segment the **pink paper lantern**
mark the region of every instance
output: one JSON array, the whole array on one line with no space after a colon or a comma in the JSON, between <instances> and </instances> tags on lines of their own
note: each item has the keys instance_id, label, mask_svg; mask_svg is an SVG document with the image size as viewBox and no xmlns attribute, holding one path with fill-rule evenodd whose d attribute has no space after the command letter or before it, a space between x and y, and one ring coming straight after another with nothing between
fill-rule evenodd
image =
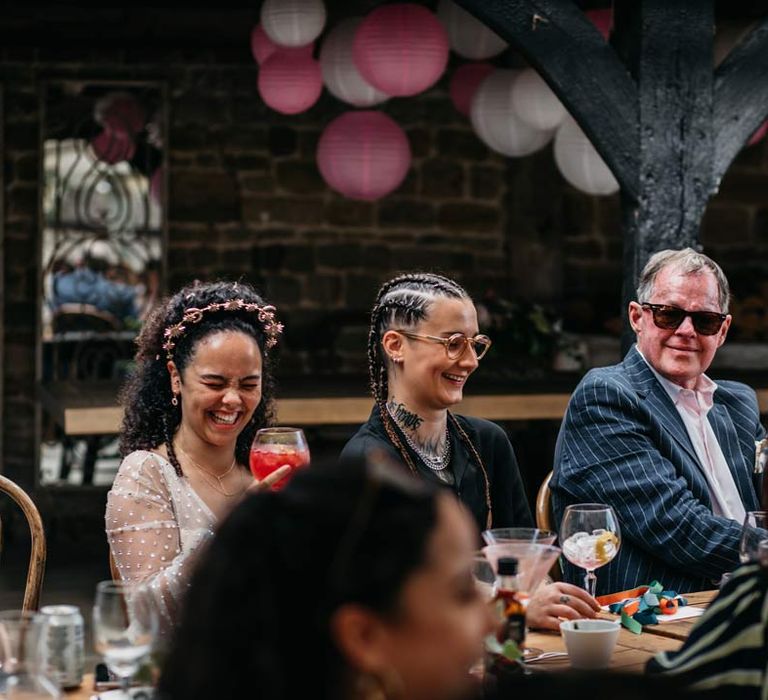
<instances>
[{"instance_id":1,"label":"pink paper lantern","mask_svg":"<svg viewBox=\"0 0 768 700\"><path fill-rule=\"evenodd\" d=\"M613 27L613 11L610 7L606 9L596 9L586 11L586 15L593 23L606 41L608 40Z\"/></svg>"},{"instance_id":2,"label":"pink paper lantern","mask_svg":"<svg viewBox=\"0 0 768 700\"><path fill-rule=\"evenodd\" d=\"M765 121L752 135L748 141L746 146L751 146L757 143L762 139L763 139L768 131L768 121Z\"/></svg>"},{"instance_id":3,"label":"pink paper lantern","mask_svg":"<svg viewBox=\"0 0 768 700\"><path fill-rule=\"evenodd\" d=\"M441 76L447 63L449 51L448 39L444 28L435 15L423 6L403 3L380 6L370 13L360 24L353 43L353 53L355 64L364 79L374 87L389 95L396 96L409 96L417 94L431 87Z\"/></svg>"},{"instance_id":4,"label":"pink paper lantern","mask_svg":"<svg viewBox=\"0 0 768 700\"><path fill-rule=\"evenodd\" d=\"M344 113L329 123L318 140L317 161L321 175L331 188L349 198L372 201L384 196L397 188L402 182L410 166L411 152L408 140L402 129L392 118L378 111L367 110Z\"/></svg>"},{"instance_id":5,"label":"pink paper lantern","mask_svg":"<svg viewBox=\"0 0 768 700\"><path fill-rule=\"evenodd\" d=\"M259 65L263 63L277 51L296 52L300 55L305 56L312 56L315 44L312 42L306 45L294 48L279 46L272 41L266 33L260 24L256 24L251 33L251 51L254 58Z\"/></svg>"},{"instance_id":6,"label":"pink paper lantern","mask_svg":"<svg viewBox=\"0 0 768 700\"><path fill-rule=\"evenodd\" d=\"M126 132L130 134L136 134L143 130L146 120L146 112L135 96L129 93L121 92L113 92L100 99L95 106L94 119L106 129Z\"/></svg>"},{"instance_id":7,"label":"pink paper lantern","mask_svg":"<svg viewBox=\"0 0 768 700\"><path fill-rule=\"evenodd\" d=\"M120 130L105 129L96 136L90 142L95 156L100 160L108 164L113 165L117 163L130 160L135 153L136 147L131 134Z\"/></svg>"},{"instance_id":8,"label":"pink paper lantern","mask_svg":"<svg viewBox=\"0 0 768 700\"><path fill-rule=\"evenodd\" d=\"M261 65L258 77L258 90L265 103L271 108L278 112L291 115L301 113L315 104L321 93L323 84L320 64L311 57L293 52L277 51Z\"/></svg>"},{"instance_id":9,"label":"pink paper lantern","mask_svg":"<svg viewBox=\"0 0 768 700\"><path fill-rule=\"evenodd\" d=\"M472 98L485 77L495 69L491 64L483 62L474 62L465 64L456 69L450 81L449 92L453 104L459 113L467 117L469 116Z\"/></svg>"}]
</instances>

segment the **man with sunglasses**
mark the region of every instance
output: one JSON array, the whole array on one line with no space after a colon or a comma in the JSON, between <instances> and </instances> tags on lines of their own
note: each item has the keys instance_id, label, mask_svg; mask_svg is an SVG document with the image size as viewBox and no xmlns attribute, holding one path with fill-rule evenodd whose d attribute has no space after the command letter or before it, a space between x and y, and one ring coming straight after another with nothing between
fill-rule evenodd
<instances>
[{"instance_id":1,"label":"man with sunglasses","mask_svg":"<svg viewBox=\"0 0 768 700\"><path fill-rule=\"evenodd\" d=\"M619 518L622 540L618 555L598 577L598 594L620 591L659 580L666 589L684 592L711 588L738 564L739 539L745 512L759 508L760 483L754 473L755 441L764 435L755 393L747 386L733 381L713 381L705 374L730 327L728 282L719 266L707 256L689 249L660 251L651 257L641 275L636 300L630 303L628 313L637 341L620 365L592 370L584 377L572 396L558 438L552 482L553 508L558 522L566 506L578 502L598 502L612 505ZM565 580L579 581L581 573L569 564Z\"/></svg>"}]
</instances>

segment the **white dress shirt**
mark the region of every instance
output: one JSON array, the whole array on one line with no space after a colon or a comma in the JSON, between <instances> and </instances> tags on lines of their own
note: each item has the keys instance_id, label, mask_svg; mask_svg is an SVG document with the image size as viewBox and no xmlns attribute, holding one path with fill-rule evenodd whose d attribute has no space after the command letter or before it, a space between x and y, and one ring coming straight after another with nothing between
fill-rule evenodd
<instances>
[{"instance_id":1,"label":"white dress shirt","mask_svg":"<svg viewBox=\"0 0 768 700\"><path fill-rule=\"evenodd\" d=\"M686 389L672 382L661 375L643 358L651 370L668 393L683 421L708 484L713 513L737 521L740 525L745 519L745 509L731 472L707 416L713 405L713 396L718 385L704 374L699 376L694 389Z\"/></svg>"}]
</instances>

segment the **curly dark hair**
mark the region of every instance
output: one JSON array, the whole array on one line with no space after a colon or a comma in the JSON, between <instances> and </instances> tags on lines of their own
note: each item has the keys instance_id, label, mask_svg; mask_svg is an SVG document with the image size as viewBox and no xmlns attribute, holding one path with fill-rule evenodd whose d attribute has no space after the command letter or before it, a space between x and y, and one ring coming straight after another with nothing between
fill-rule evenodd
<instances>
[{"instance_id":1,"label":"curly dark hair","mask_svg":"<svg viewBox=\"0 0 768 700\"><path fill-rule=\"evenodd\" d=\"M196 566L158 686L163 700L243 697L255 694L264 700L311 697L317 700L340 698L356 673L334 640L330 625L334 613L344 604L355 603L394 619L401 613L402 589L410 577L426 562L429 540L438 523L438 489L412 476L401 465L359 458L300 470L286 487L278 492L264 491L247 497L221 523L211 543Z\"/></svg>"},{"instance_id":2,"label":"curly dark hair","mask_svg":"<svg viewBox=\"0 0 768 700\"><path fill-rule=\"evenodd\" d=\"M167 364L166 351L163 347L165 329L181 321L185 310L191 307L199 308L236 299L265 306L265 302L252 286L244 283L219 281L210 283L194 283L183 288L159 305L146 320L137 339L136 367L120 391L119 400L125 409L120 438L120 449L122 457L136 450L153 449L165 443L171 463L180 475L181 470L173 448L172 439L181 421L181 407L172 405L173 394ZM273 398L274 394L273 359L267 349L264 328L255 313L241 309L206 312L198 323L188 325L183 334L174 340L173 359L180 373L188 365L200 340L214 333L222 331L239 331L255 339L262 354L262 398L250 421L237 438L235 454L238 464L247 465L250 446L257 429L272 424L274 417Z\"/></svg>"}]
</instances>

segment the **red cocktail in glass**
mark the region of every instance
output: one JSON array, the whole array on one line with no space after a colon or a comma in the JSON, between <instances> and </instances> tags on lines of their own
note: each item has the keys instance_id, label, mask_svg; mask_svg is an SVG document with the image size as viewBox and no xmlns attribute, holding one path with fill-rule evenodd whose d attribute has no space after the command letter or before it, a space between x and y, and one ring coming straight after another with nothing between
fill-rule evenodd
<instances>
[{"instance_id":1,"label":"red cocktail in glass","mask_svg":"<svg viewBox=\"0 0 768 700\"><path fill-rule=\"evenodd\" d=\"M287 484L288 480L296 468L308 466L310 459L310 454L304 433L301 429L284 427L264 428L257 432L250 453L250 470L257 479L262 480L283 465L291 466L291 473L270 486L274 490L278 490Z\"/></svg>"}]
</instances>

